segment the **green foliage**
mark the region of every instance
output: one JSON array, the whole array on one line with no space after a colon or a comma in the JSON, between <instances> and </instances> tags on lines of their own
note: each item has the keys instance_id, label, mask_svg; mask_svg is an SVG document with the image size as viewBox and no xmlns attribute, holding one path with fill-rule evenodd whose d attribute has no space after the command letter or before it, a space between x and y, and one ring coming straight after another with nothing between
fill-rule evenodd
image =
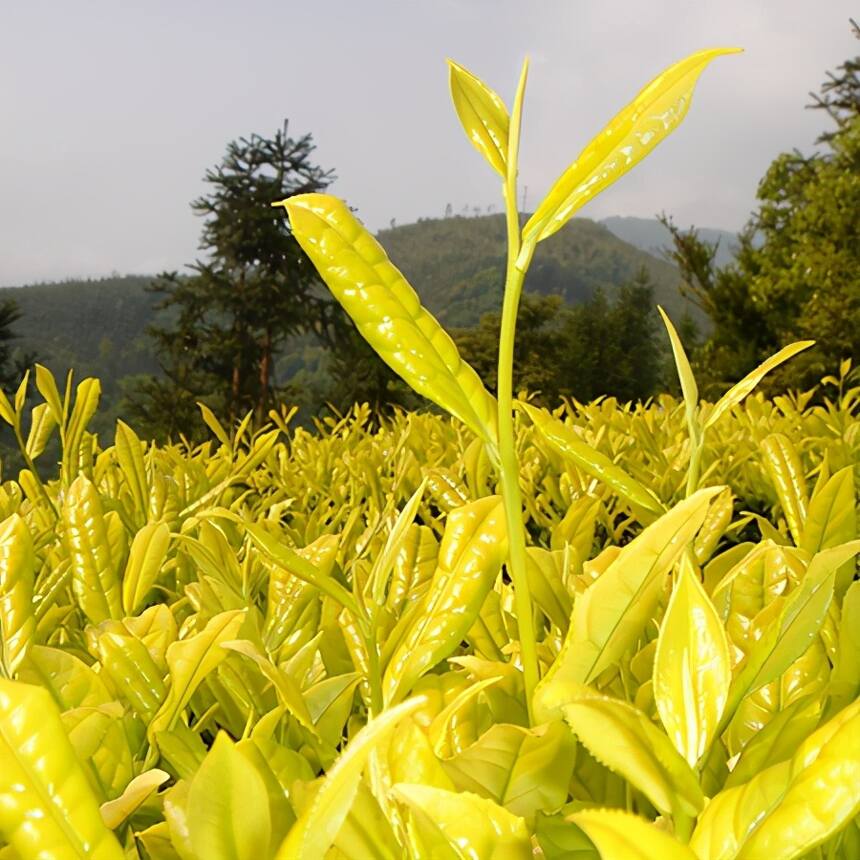
<instances>
[{"instance_id":1,"label":"green foliage","mask_svg":"<svg viewBox=\"0 0 860 860\"><path fill-rule=\"evenodd\" d=\"M206 172L207 193L192 204L193 211L205 220L200 243L205 255L191 266L192 274L164 273L149 289L162 296L157 308L170 311L170 322L150 327L164 376L142 381L130 397L130 415L140 419L146 430L164 436L188 426L188 411L195 400L204 400L222 415L237 416L252 408L260 421L274 401L276 357L288 337L311 331L324 332L328 325L330 303L316 288L317 280L297 243L283 229L270 204L287 194L321 190L333 177L310 161L314 148L309 134L295 140L287 136L286 124L271 139L255 135L229 143L223 162Z\"/></svg>"},{"instance_id":2,"label":"green foliage","mask_svg":"<svg viewBox=\"0 0 860 860\"><path fill-rule=\"evenodd\" d=\"M497 311L502 298L505 264L505 225L501 214L469 218L460 216L441 219L423 219L414 224L379 231L378 237L394 263L406 274L433 314L447 326L453 328L474 326L485 313ZM673 266L621 240L600 224L585 217L577 217L560 230L551 243L546 243L530 268L525 281L525 294L560 295L569 306L581 304L602 289L611 301L622 285L635 280L644 268L654 289L654 300L680 316L686 311L692 312L701 323L705 318L695 305L680 295L678 273Z\"/></svg>"},{"instance_id":3,"label":"green foliage","mask_svg":"<svg viewBox=\"0 0 860 860\"><path fill-rule=\"evenodd\" d=\"M558 708L558 716L528 728L521 671L514 660L520 636L499 521L498 480L476 454L477 439L452 418L402 412L371 428L367 409L285 436L210 423L213 439L196 446L145 444L123 423L105 446L64 419L64 463L40 485L25 477L0 486L0 627L5 681L0 682L1 836L25 860L47 850L63 856L228 857L400 858L414 845L444 853L448 841L525 858L539 844L547 856L628 856L633 842L643 857L739 857L763 844L775 860L821 843L825 857L853 858L857 755L856 595L857 469L860 458L860 401L855 394L812 407L806 398L747 396L708 426L701 466L712 488L685 503L689 455L685 404L665 395L652 405L620 405L613 399L561 409L557 419L535 408L516 426L527 524L544 700ZM25 426L32 411L76 399L40 372L36 406L8 404ZM585 659L600 641L600 660L586 688L563 665ZM796 462L793 485L775 471L769 438L781 438L780 458ZM374 691L388 690L404 704L377 710ZM558 421L582 448L566 448L551 421ZM644 506L631 489L631 475L650 490ZM622 619L609 637L608 607ZM567 637L589 646L565 651ZM694 563L684 556L693 531ZM699 404L705 425L715 409Z\"/></svg>"},{"instance_id":4,"label":"green foliage","mask_svg":"<svg viewBox=\"0 0 860 860\"><path fill-rule=\"evenodd\" d=\"M857 214L860 209L860 102L857 72L858 57L847 61L824 85L814 107L826 109L835 126L820 138L821 150L808 157L795 150L776 157L758 187L759 205L741 235L735 262L722 268L714 264L715 247L692 231L683 233L664 220L673 232L674 248L670 255L681 271L687 291L712 321L712 329L697 356L697 367L709 393L718 392L779 348L797 339L816 338L817 346L772 380L774 385L808 387L827 373L836 373L841 360L860 355L860 237Z\"/></svg>"},{"instance_id":5,"label":"green foliage","mask_svg":"<svg viewBox=\"0 0 860 860\"><path fill-rule=\"evenodd\" d=\"M563 396L588 401L602 395L614 396L621 400L646 399L662 388L663 345L658 341L652 287L646 271L642 270L634 281L619 286L612 300L599 288L591 298L576 306L566 305L561 296L524 294L516 323L518 335L514 350L514 389L539 393L542 404L554 407ZM486 313L475 328L455 330L454 337L463 356L478 372L490 390L496 391L500 313Z\"/></svg>"},{"instance_id":6,"label":"green foliage","mask_svg":"<svg viewBox=\"0 0 860 860\"><path fill-rule=\"evenodd\" d=\"M33 354L15 355L13 342L19 335L13 327L18 328L17 324L21 318L22 314L19 304L13 299L5 299L0 304L0 386L7 388L12 386L22 374L25 368L35 360Z\"/></svg>"}]
</instances>

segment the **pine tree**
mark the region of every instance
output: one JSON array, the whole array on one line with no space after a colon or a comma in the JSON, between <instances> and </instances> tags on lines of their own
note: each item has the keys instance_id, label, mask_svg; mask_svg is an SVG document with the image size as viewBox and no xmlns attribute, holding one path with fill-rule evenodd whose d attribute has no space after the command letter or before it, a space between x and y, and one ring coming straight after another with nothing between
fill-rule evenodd
<instances>
[{"instance_id":1,"label":"pine tree","mask_svg":"<svg viewBox=\"0 0 860 860\"><path fill-rule=\"evenodd\" d=\"M204 174L208 192L192 203L192 210L204 219L199 258L190 266L191 274L163 273L150 289L161 297L159 306L168 322L151 329L165 378L143 380L131 395L130 409L154 435L165 435L188 429L196 400L204 401L219 414L231 421L253 409L260 421L276 398L275 360L287 337L312 331L324 339L330 337L331 319L335 311L313 268L291 235L282 213L270 205L290 195L322 191L334 177L312 161L314 146L310 134L292 139L285 124L271 139L256 134L231 142L221 163Z\"/></svg>"}]
</instances>

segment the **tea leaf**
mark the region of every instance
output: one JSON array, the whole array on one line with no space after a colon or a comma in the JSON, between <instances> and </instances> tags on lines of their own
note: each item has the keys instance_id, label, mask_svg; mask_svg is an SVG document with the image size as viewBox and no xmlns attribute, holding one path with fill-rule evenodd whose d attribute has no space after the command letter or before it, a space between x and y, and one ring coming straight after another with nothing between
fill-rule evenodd
<instances>
[{"instance_id":1,"label":"tea leaf","mask_svg":"<svg viewBox=\"0 0 860 860\"><path fill-rule=\"evenodd\" d=\"M175 642L167 648L167 659L170 675L170 684L167 697L147 727L147 735L151 743L157 732L171 729L199 685L227 656L228 652L221 647L222 643L235 638L245 618L245 610L232 610L215 615L202 631L186 639Z\"/></svg>"},{"instance_id":2,"label":"tea leaf","mask_svg":"<svg viewBox=\"0 0 860 860\"><path fill-rule=\"evenodd\" d=\"M13 676L30 647L36 626L33 608L33 600L35 561L32 538L24 520L17 514L13 514L0 524L0 666L7 677Z\"/></svg>"},{"instance_id":3,"label":"tea leaf","mask_svg":"<svg viewBox=\"0 0 860 860\"><path fill-rule=\"evenodd\" d=\"M557 658L538 686L535 697L535 713L540 720L550 719L557 711L558 695L563 701L565 683L588 684L616 660L637 638L654 611L662 589L665 576L687 546L704 520L709 502L722 488L704 488L674 507L623 548L605 571L576 599L569 629Z\"/></svg>"},{"instance_id":4,"label":"tea leaf","mask_svg":"<svg viewBox=\"0 0 860 860\"><path fill-rule=\"evenodd\" d=\"M157 769L151 769L135 777L127 786L120 797L102 804L100 808L101 817L107 827L113 830L117 829L129 819L151 796L160 786L170 779L170 775L164 771Z\"/></svg>"},{"instance_id":5,"label":"tea leaf","mask_svg":"<svg viewBox=\"0 0 860 860\"><path fill-rule=\"evenodd\" d=\"M691 564L682 560L679 575L662 623L655 656L653 683L657 709L664 727L675 746L691 767L695 767L710 745L725 708L732 676L728 645L725 631L713 605L704 590Z\"/></svg>"},{"instance_id":6,"label":"tea leaf","mask_svg":"<svg viewBox=\"0 0 860 860\"><path fill-rule=\"evenodd\" d=\"M561 708L565 719L575 734L597 760L625 778L645 795L666 816L677 812L690 817L698 815L705 803L696 775L674 748L668 738L640 711L625 702L598 695L583 687L573 691L571 700Z\"/></svg>"},{"instance_id":7,"label":"tea leaf","mask_svg":"<svg viewBox=\"0 0 860 860\"><path fill-rule=\"evenodd\" d=\"M420 856L430 856L444 858L478 857L482 858L503 857L507 860L531 860L533 855L528 832L524 821L491 801L467 792L451 792L423 785L396 784L393 789L395 796L408 806L412 814L410 832Z\"/></svg>"},{"instance_id":8,"label":"tea leaf","mask_svg":"<svg viewBox=\"0 0 860 860\"><path fill-rule=\"evenodd\" d=\"M855 702L815 732L801 744L791 759L766 769L744 784L723 791L713 798L698 821L690 845L701 860L748 857L797 858L819 845L860 810L860 800L856 788L860 773L860 702Z\"/></svg>"},{"instance_id":9,"label":"tea leaf","mask_svg":"<svg viewBox=\"0 0 860 860\"><path fill-rule=\"evenodd\" d=\"M764 454L764 465L774 487L796 546L801 545L803 524L806 518L808 502L806 484L800 459L790 440L783 434L776 433L768 436L761 442L761 448Z\"/></svg>"},{"instance_id":10,"label":"tea leaf","mask_svg":"<svg viewBox=\"0 0 860 860\"><path fill-rule=\"evenodd\" d=\"M697 79L706 66L718 56L739 51L730 47L700 51L666 69L638 93L635 99L617 114L609 123L585 148L558 180L523 228L523 244L542 241L560 229L576 211L638 163L679 125L687 113Z\"/></svg>"},{"instance_id":11,"label":"tea leaf","mask_svg":"<svg viewBox=\"0 0 860 860\"><path fill-rule=\"evenodd\" d=\"M724 414L743 401L746 396L751 393L763 378L774 369L800 352L814 345L815 341L801 341L787 345L748 374L725 393L716 403L705 421L704 428L707 429L717 422Z\"/></svg>"},{"instance_id":12,"label":"tea leaf","mask_svg":"<svg viewBox=\"0 0 860 860\"><path fill-rule=\"evenodd\" d=\"M596 846L604 860L654 860L701 860L685 845L654 825L635 815L618 810L595 809L582 811L569 816L569 820L582 829Z\"/></svg>"},{"instance_id":13,"label":"tea leaf","mask_svg":"<svg viewBox=\"0 0 860 860\"><path fill-rule=\"evenodd\" d=\"M134 615L140 608L158 578L167 555L170 537L169 527L164 522L147 524L136 534L131 546L128 559L122 581L122 603L124 612L128 615Z\"/></svg>"},{"instance_id":14,"label":"tea leaf","mask_svg":"<svg viewBox=\"0 0 860 860\"><path fill-rule=\"evenodd\" d=\"M240 753L227 735L222 732L216 737L213 745L190 784L186 809L188 828L194 856L214 860L257 860L271 856L270 838L271 826L268 796L264 780L250 760Z\"/></svg>"},{"instance_id":15,"label":"tea leaf","mask_svg":"<svg viewBox=\"0 0 860 860\"><path fill-rule=\"evenodd\" d=\"M453 61L448 59L450 74L450 90L455 109L468 139L502 178L506 178L509 123L508 112L501 98L474 75Z\"/></svg>"},{"instance_id":16,"label":"tea leaf","mask_svg":"<svg viewBox=\"0 0 860 860\"><path fill-rule=\"evenodd\" d=\"M59 857L86 860L123 860L124 854L118 842L102 821L97 803L60 720L59 714L47 691L27 684L0 679L0 758L4 762L0 774L0 835L22 857Z\"/></svg>"},{"instance_id":17,"label":"tea leaf","mask_svg":"<svg viewBox=\"0 0 860 860\"><path fill-rule=\"evenodd\" d=\"M389 261L381 247L341 201L324 194L305 194L282 201L289 214L293 234L318 270L334 296L353 320L361 333L386 363L415 390L455 416L487 442L493 443L496 435L496 404L473 369L462 360L452 339L422 305L418 296L401 274Z\"/></svg>"},{"instance_id":18,"label":"tea leaf","mask_svg":"<svg viewBox=\"0 0 860 860\"><path fill-rule=\"evenodd\" d=\"M383 691L386 702L395 702L410 690L421 675L452 653L474 622L489 591L498 575L507 551L506 526L502 502L498 496L490 496L457 509L449 515L439 553L438 565L421 609L386 668L383 680Z\"/></svg>"},{"instance_id":19,"label":"tea leaf","mask_svg":"<svg viewBox=\"0 0 860 860\"><path fill-rule=\"evenodd\" d=\"M119 619L123 616L119 578L108 536L107 522L102 507L100 495L92 482L85 475L80 475L69 488L63 510L66 541L71 558L73 591L81 609L91 623L98 624L108 619Z\"/></svg>"},{"instance_id":20,"label":"tea leaf","mask_svg":"<svg viewBox=\"0 0 860 860\"><path fill-rule=\"evenodd\" d=\"M385 711L366 725L351 741L327 775L325 781L310 804L304 811L277 852L276 860L315 860L324 856L333 843L348 813L356 794L363 770L373 749L382 745L400 721L412 713L423 704L423 697L416 697Z\"/></svg>"},{"instance_id":21,"label":"tea leaf","mask_svg":"<svg viewBox=\"0 0 860 860\"><path fill-rule=\"evenodd\" d=\"M521 402L517 405L526 413L542 435L550 445L561 457L571 460L576 466L595 478L603 482L630 504L641 508L650 513L659 515L665 512L665 508L653 493L615 464L605 455L597 451L581 440L572 429L550 415L544 410L539 410L527 403Z\"/></svg>"},{"instance_id":22,"label":"tea leaf","mask_svg":"<svg viewBox=\"0 0 860 860\"><path fill-rule=\"evenodd\" d=\"M822 551L814 557L800 586L786 600L777 620L754 645L732 685L730 700L735 703L744 695L755 690L779 677L794 661L804 653L819 630L832 600L836 569L860 551L860 540L852 543Z\"/></svg>"}]
</instances>

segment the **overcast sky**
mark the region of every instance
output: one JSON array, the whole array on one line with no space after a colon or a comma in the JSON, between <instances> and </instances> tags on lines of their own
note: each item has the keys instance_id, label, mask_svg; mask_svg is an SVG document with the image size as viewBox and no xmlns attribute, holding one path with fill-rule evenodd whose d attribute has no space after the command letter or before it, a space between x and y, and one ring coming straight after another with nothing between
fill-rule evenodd
<instances>
[{"instance_id":1,"label":"overcast sky","mask_svg":"<svg viewBox=\"0 0 860 860\"><path fill-rule=\"evenodd\" d=\"M188 203L203 191L203 171L220 160L228 140L254 132L272 134L288 116L294 134L313 133L319 164L338 173L332 192L348 199L371 229L442 215L446 207L498 205L498 182L463 136L449 102L445 57L449 55L485 79L509 102L524 53L532 60L523 131L521 182L528 186L528 209L595 132L654 75L671 62L705 46L738 45L747 53L718 59L704 72L686 123L640 166L581 212L585 216L673 214L679 223L739 229L754 203L756 183L775 154L793 147L809 150L825 119L803 107L828 70L858 50L847 22L858 6L848 0L614 0L304 0L146 0L0 0L0 286L111 273L149 273L181 267L195 257L200 227Z\"/></svg>"}]
</instances>

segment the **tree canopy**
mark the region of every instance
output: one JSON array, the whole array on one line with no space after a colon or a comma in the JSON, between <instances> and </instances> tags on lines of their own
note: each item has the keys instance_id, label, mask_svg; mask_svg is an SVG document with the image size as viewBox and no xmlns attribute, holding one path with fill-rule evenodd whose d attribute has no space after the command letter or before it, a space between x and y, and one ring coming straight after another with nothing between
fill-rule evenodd
<instances>
[{"instance_id":1,"label":"tree canopy","mask_svg":"<svg viewBox=\"0 0 860 860\"><path fill-rule=\"evenodd\" d=\"M818 138L819 150L808 156L796 150L778 156L763 177L757 192L758 206L741 235L735 263L721 268L714 266L715 247L700 240L695 230L681 232L666 219L675 240L670 256L681 269L686 290L713 321L712 331L696 355L702 377L715 392L726 387L789 341L814 338L818 344L772 377L772 384L809 387L837 369L842 359L860 356L860 121L860 57L854 57L830 74L810 108L826 111L833 124ZM855 33L860 39L860 29L854 24Z\"/></svg>"},{"instance_id":2,"label":"tree canopy","mask_svg":"<svg viewBox=\"0 0 860 860\"><path fill-rule=\"evenodd\" d=\"M255 134L230 143L222 162L204 174L208 192L192 203L192 210L204 219L200 248L203 255L190 266L191 274L163 273L150 288L161 297L159 308L168 312L171 322L150 328L166 378L143 379L131 396L131 409L150 431L160 436L188 429L196 400L202 400L230 420L253 409L260 419L276 399L278 387L274 371L276 353L288 337L311 330L324 337L334 308L310 264L272 203L291 195L325 190L334 174L314 164L312 135L291 138L286 123L269 139Z\"/></svg>"}]
</instances>

